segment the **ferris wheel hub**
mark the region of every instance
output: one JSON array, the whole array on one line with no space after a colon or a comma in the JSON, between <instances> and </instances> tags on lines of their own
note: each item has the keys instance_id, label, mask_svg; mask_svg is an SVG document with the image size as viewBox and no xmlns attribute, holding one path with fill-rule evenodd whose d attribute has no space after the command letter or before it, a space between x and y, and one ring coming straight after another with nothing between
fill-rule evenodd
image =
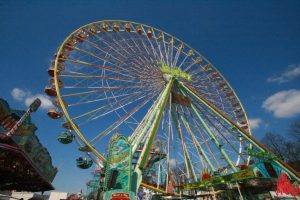
<instances>
[{"instance_id":1,"label":"ferris wheel hub","mask_svg":"<svg viewBox=\"0 0 300 200\"><path fill-rule=\"evenodd\" d=\"M190 81L192 81L192 78L190 74L183 71L178 67L171 67L165 64L165 63L161 61L159 62L161 69L160 67L162 74L163 72L163 76L166 81L169 81L171 77L183 79Z\"/></svg>"},{"instance_id":2,"label":"ferris wheel hub","mask_svg":"<svg viewBox=\"0 0 300 200\"><path fill-rule=\"evenodd\" d=\"M172 78L172 75L165 73L163 73L163 77L165 81L165 82L169 82Z\"/></svg>"}]
</instances>

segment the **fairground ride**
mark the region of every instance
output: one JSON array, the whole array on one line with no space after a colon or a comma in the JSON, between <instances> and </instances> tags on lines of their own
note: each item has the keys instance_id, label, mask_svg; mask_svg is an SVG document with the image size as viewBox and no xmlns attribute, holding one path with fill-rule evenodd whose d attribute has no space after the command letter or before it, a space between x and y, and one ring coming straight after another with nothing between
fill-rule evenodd
<instances>
[{"instance_id":1,"label":"fairground ride","mask_svg":"<svg viewBox=\"0 0 300 200\"><path fill-rule=\"evenodd\" d=\"M50 85L44 89L47 94L54 97L53 103L57 107L48 111L49 116L54 119L64 118L62 125L66 132L58 137L61 143L70 143L75 138L80 146L79 150L88 154L90 160L80 158L76 161L80 168L87 168L91 166L96 157L104 162L105 178L100 192L104 199L125 198L134 198L141 185L164 195L183 195L190 196L198 194L218 185L226 185L246 179L255 179L263 173L256 174L248 167L252 160L251 155L261 160L268 161L278 173L285 172L291 180L299 181L299 174L283 162L275 157L272 153L252 136L249 123L244 109L234 90L219 71L203 56L190 46L172 35L150 26L134 22L117 20L104 20L84 25L70 34L58 48L48 72L50 76Z\"/></svg>"}]
</instances>

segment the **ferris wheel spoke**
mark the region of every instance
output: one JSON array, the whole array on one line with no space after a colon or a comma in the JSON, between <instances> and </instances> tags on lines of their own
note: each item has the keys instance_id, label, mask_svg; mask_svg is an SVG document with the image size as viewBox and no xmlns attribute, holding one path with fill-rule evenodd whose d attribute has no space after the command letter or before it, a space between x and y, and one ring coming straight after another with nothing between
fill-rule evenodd
<instances>
[{"instance_id":1,"label":"ferris wheel spoke","mask_svg":"<svg viewBox=\"0 0 300 200\"><path fill-rule=\"evenodd\" d=\"M113 65L127 65L122 61L117 59L111 58L106 57L108 56L103 56L99 54L90 52L79 48L78 47L74 47L74 51L75 50L79 52L90 56L96 58L100 60L102 60L109 63Z\"/></svg>"},{"instance_id":2,"label":"ferris wheel spoke","mask_svg":"<svg viewBox=\"0 0 300 200\"><path fill-rule=\"evenodd\" d=\"M163 50L163 52L164 50L163 55L165 55L166 60L166 64L169 66L170 66L170 64L167 54L166 43L165 38L165 34L163 33L161 33L162 42Z\"/></svg>"},{"instance_id":3,"label":"ferris wheel spoke","mask_svg":"<svg viewBox=\"0 0 300 200\"><path fill-rule=\"evenodd\" d=\"M179 63L178 68L180 68L180 70L182 66L185 62L188 57L189 57L188 54L185 54L185 56L182 60L180 64ZM176 64L174 60L173 66L176 66L177 62L176 60ZM195 74L192 73L188 73L191 74L192 76ZM175 59L178 60L178 59L179 58ZM176 53L177 54L178 50ZM177 55L175 56L178 57Z\"/></svg>"},{"instance_id":4,"label":"ferris wheel spoke","mask_svg":"<svg viewBox=\"0 0 300 200\"><path fill-rule=\"evenodd\" d=\"M118 128L121 124L133 115L140 109L150 101L154 96L153 96L149 98L144 100L144 101L136 106L120 118L114 123L103 131L96 136L90 140L90 143L94 143L103 137L107 135Z\"/></svg>"},{"instance_id":5,"label":"ferris wheel spoke","mask_svg":"<svg viewBox=\"0 0 300 200\"><path fill-rule=\"evenodd\" d=\"M151 38L153 37L149 38L151 37L146 37L149 44L150 44L152 52L156 60L161 60L160 57L157 52L153 45L154 44L150 41L155 39ZM153 35L154 31L154 30L149 28L149 29L152 33ZM142 26L143 31L146 33L145 28L144 30L144 26Z\"/></svg>"},{"instance_id":6,"label":"ferris wheel spoke","mask_svg":"<svg viewBox=\"0 0 300 200\"><path fill-rule=\"evenodd\" d=\"M165 39L165 34L162 33L162 37L163 45L164 49L163 47L164 51L164 54L166 58L167 64L169 66L171 66L171 60L170 62L169 58L166 45L167 41Z\"/></svg>"},{"instance_id":7,"label":"ferris wheel spoke","mask_svg":"<svg viewBox=\"0 0 300 200\"><path fill-rule=\"evenodd\" d=\"M123 107L138 101L144 98L149 97L150 97L150 95L146 96L147 95L140 97L128 102L129 103L123 104L125 105L119 104L119 106L114 108L113 108L106 112L99 115L95 116L88 120L91 121L89 120L94 120L104 116L111 113L115 111L123 108Z\"/></svg>"},{"instance_id":8,"label":"ferris wheel spoke","mask_svg":"<svg viewBox=\"0 0 300 200\"><path fill-rule=\"evenodd\" d=\"M137 63L138 61L139 65L145 67L145 69L150 70L150 68L148 66L150 62L147 57L144 56L144 52L141 50L139 46L136 42L137 41L133 41L133 45L129 44L128 45L129 40L132 40L131 35L130 35L130 39L129 38L124 38L123 34L120 34L121 37L126 41L128 39L128 42L126 42L127 45L131 52L132 52L131 55L135 55L130 58L134 59ZM127 33L129 34L131 33Z\"/></svg>"},{"instance_id":9,"label":"ferris wheel spoke","mask_svg":"<svg viewBox=\"0 0 300 200\"><path fill-rule=\"evenodd\" d=\"M227 113L225 114L232 115L232 113L228 113L225 108L227 108L231 109L231 105L223 100L221 99L215 98L219 96L215 95L210 95L210 93L208 91L201 89L200 88L199 93L200 93L206 96L206 98L210 100L210 102L211 102L216 106L222 110L225 110L223 111Z\"/></svg>"},{"instance_id":10,"label":"ferris wheel spoke","mask_svg":"<svg viewBox=\"0 0 300 200\"><path fill-rule=\"evenodd\" d=\"M219 150L226 160L226 161L230 166L233 171L236 172L237 170L235 166L232 162L230 158L229 158L227 154L224 150L222 146L216 138L214 134L213 134L211 130L206 123L201 115L192 103L191 106L191 107L193 111L196 115L201 124L204 128L205 130L209 135L211 139L215 145L215 147ZM186 94L183 92L182 90L183 94Z\"/></svg>"},{"instance_id":11,"label":"ferris wheel spoke","mask_svg":"<svg viewBox=\"0 0 300 200\"><path fill-rule=\"evenodd\" d=\"M133 45L132 47L136 48L134 49L136 50L131 49L135 54L139 55L138 51L139 53L140 51L141 55L145 55L144 54L145 51L143 49L147 50L146 49L144 46L144 48L140 46L136 39L131 33L130 31L129 33L127 33L127 37L129 35L130 40L132 41ZM149 57L143 56L143 58L140 57L140 60L144 60L148 63L152 63L151 62L148 58ZM124 34L121 34L120 34L123 39L124 39L125 34L126 32L124 32ZM133 27L132 27L133 29L135 28ZM129 43L128 46L130 46ZM150 55L149 52L148 55ZM144 64L146 64L145 62Z\"/></svg>"},{"instance_id":12,"label":"ferris wheel spoke","mask_svg":"<svg viewBox=\"0 0 300 200\"><path fill-rule=\"evenodd\" d=\"M226 95L222 95L223 99L221 99L221 100L214 97L206 96L204 92L202 96L206 98L206 100L213 104L215 106L225 114L226 114L226 116L231 118L232 119L236 120L240 118L245 116L243 109L233 109L233 106L227 102L228 100ZM238 120L245 124L247 122L244 120Z\"/></svg>"},{"instance_id":13,"label":"ferris wheel spoke","mask_svg":"<svg viewBox=\"0 0 300 200\"><path fill-rule=\"evenodd\" d=\"M156 92L158 88L159 90L159 86L156 90L152 90L151 93L148 93L149 95L157 93ZM125 108L123 106L122 110L125 112L127 112ZM112 96L115 96L115 94L111 91ZM107 80L106 83L108 87L109 85L108 81ZM120 117L120 114L119 116L118 112L115 113ZM136 121L134 118L132 119L135 121ZM106 96L107 96L106 92L105 95ZM149 89L147 92L150 91ZM132 130L133 132L133 129Z\"/></svg>"},{"instance_id":14,"label":"ferris wheel spoke","mask_svg":"<svg viewBox=\"0 0 300 200\"><path fill-rule=\"evenodd\" d=\"M135 43L139 45L137 46L141 48L138 48L148 56L145 57L148 57L148 61L149 65L151 63L153 63L152 56L154 55L150 53L148 48L145 44L143 39L141 35L137 36L140 37L137 39L139 39L138 41L136 40L137 38L131 37L135 42ZM139 40L140 42L138 42ZM140 45L141 44L143 45Z\"/></svg>"},{"instance_id":15,"label":"ferris wheel spoke","mask_svg":"<svg viewBox=\"0 0 300 200\"><path fill-rule=\"evenodd\" d=\"M129 50L133 51L132 50L129 45L125 42L123 44L123 40L122 42L116 39L116 37L115 37L111 34L108 32L105 34L112 39L120 48L124 49L124 46L127 46ZM146 57L144 57L144 61L145 59L149 61ZM133 55L129 53L128 53L128 55ZM143 60L142 58L141 60ZM145 66L145 63L144 64Z\"/></svg>"},{"instance_id":16,"label":"ferris wheel spoke","mask_svg":"<svg viewBox=\"0 0 300 200\"><path fill-rule=\"evenodd\" d=\"M132 95L132 94L130 95L113 102L102 106L93 110L89 111L79 115L80 116L76 116L72 118L72 120L76 120L80 118L84 117L93 113L96 112L103 110L109 107L111 107L116 104L118 104L126 100L130 100L128 99L133 98L138 97L136 96L143 93L141 92L136 93L138 94Z\"/></svg>"},{"instance_id":17,"label":"ferris wheel spoke","mask_svg":"<svg viewBox=\"0 0 300 200\"><path fill-rule=\"evenodd\" d=\"M199 90L199 92L203 93L210 96L217 96L218 98L219 94L218 93L214 93L214 91L211 91L203 88L202 85L199 85L194 88L198 88L196 89Z\"/></svg>"},{"instance_id":18,"label":"ferris wheel spoke","mask_svg":"<svg viewBox=\"0 0 300 200\"><path fill-rule=\"evenodd\" d=\"M64 60L73 63L75 63L91 67L98 69L101 69L110 71L114 73L121 74L125 76L132 77L136 77L132 75L135 75L139 77L142 77L149 74L142 73L145 71L143 69L143 71L139 68L134 66L130 66L125 68L125 66L121 67L123 66L117 65L113 65L114 67L94 64L86 62L79 60L66 59Z\"/></svg>"},{"instance_id":19,"label":"ferris wheel spoke","mask_svg":"<svg viewBox=\"0 0 300 200\"><path fill-rule=\"evenodd\" d=\"M115 90L129 88L140 88L147 87L143 84L133 84L135 85L122 86L124 85L118 86L104 87L100 87L103 89L99 90L92 90L83 92L75 93L71 93L63 95L61 95L62 98L78 96L87 95L97 93L99 93L111 90Z\"/></svg>"},{"instance_id":20,"label":"ferris wheel spoke","mask_svg":"<svg viewBox=\"0 0 300 200\"><path fill-rule=\"evenodd\" d=\"M199 92L205 96L208 101L209 101L225 113L226 115L232 117L230 118L235 118L234 114L232 112L232 108L231 104L227 103L224 99L219 99L215 97L220 97L220 94L219 96L217 95L209 95L209 91L203 89L199 89Z\"/></svg>"},{"instance_id":21,"label":"ferris wheel spoke","mask_svg":"<svg viewBox=\"0 0 300 200\"><path fill-rule=\"evenodd\" d=\"M206 148L210 154L210 155L214 160L218 167L219 168L221 168L221 166L219 162L216 158L212 150L212 148L205 138L204 135L204 131L202 131L200 127L201 127L197 122L195 118L194 119L194 115L190 110L189 108L188 111L190 114L195 125L196 125L196 129L197 129L206 147ZM215 169L213 165L212 167L211 165L212 171L215 171Z\"/></svg>"},{"instance_id":22,"label":"ferris wheel spoke","mask_svg":"<svg viewBox=\"0 0 300 200\"><path fill-rule=\"evenodd\" d=\"M204 162L203 159L204 158L206 162L212 171L215 171L215 168L211 161L207 155L205 150L202 147L202 146L198 140L199 140L195 135L193 131L193 128L191 127L192 123L191 121L190 124L186 123L189 131L191 136L192 136L192 142L196 147L199 153L199 156L203 157L201 161ZM209 150L211 149L208 143L204 138L203 136L203 141L208 149ZM185 115L184 114L185 122L186 120L194 116L191 116L188 117ZM211 155L209 156L215 157L212 152L213 151L210 151ZM207 168L207 165L205 164L204 163L203 168ZM188 108L187 110L189 114L189 115L191 114ZM201 131L197 129L196 129L195 131ZM215 160L218 165L218 160L217 162L215 158ZM193 122L194 124L194 121Z\"/></svg>"},{"instance_id":23,"label":"ferris wheel spoke","mask_svg":"<svg viewBox=\"0 0 300 200\"><path fill-rule=\"evenodd\" d=\"M231 136L235 138L233 139L238 139L238 136L237 135L233 135L235 134L232 129L229 128L227 124L227 127L221 120L211 113L211 111L209 111L206 107L202 106L201 105L201 109L205 110L211 117L211 118L217 122L225 129L226 129L227 132L230 133Z\"/></svg>"},{"instance_id":24,"label":"ferris wheel spoke","mask_svg":"<svg viewBox=\"0 0 300 200\"><path fill-rule=\"evenodd\" d=\"M107 47L108 47L112 50L114 51L110 51L112 55L113 53L111 52L115 52L114 55L118 55L125 58L127 57L124 55L130 55L126 50L121 47L118 47L112 43L103 38L102 39L99 35L95 34L92 36L97 39L97 41L102 43ZM107 50L106 51L107 53ZM121 51L123 52L120 52Z\"/></svg>"},{"instance_id":25,"label":"ferris wheel spoke","mask_svg":"<svg viewBox=\"0 0 300 200\"><path fill-rule=\"evenodd\" d=\"M232 162L224 151L222 147L221 145L220 150L225 159L231 167L234 172L236 170L233 164L232 163ZM205 123L202 118L201 120L200 117L201 119L200 114L197 114L197 112L195 108L193 106L193 109L196 114L199 118L199 120L200 118L201 123ZM206 126L204 126L207 132L210 133L210 131L208 127ZM220 143L214 140L212 140L216 143L215 144L219 146L220 144ZM214 136L210 134L213 138L215 138ZM240 156L240 153L239 154Z\"/></svg>"},{"instance_id":26,"label":"ferris wheel spoke","mask_svg":"<svg viewBox=\"0 0 300 200\"><path fill-rule=\"evenodd\" d=\"M173 115L172 115L174 119L176 125L175 126L179 135L179 139L181 140L181 145L183 150L185 163L188 176L189 179L193 179L193 181L195 181L197 180L194 169L193 170L193 165L192 165L190 157L187 150L186 144L185 144L183 135L181 127L181 123L180 123L178 110L176 107L175 111L173 108ZM176 112L178 113L175 113Z\"/></svg>"},{"instance_id":27,"label":"ferris wheel spoke","mask_svg":"<svg viewBox=\"0 0 300 200\"><path fill-rule=\"evenodd\" d=\"M63 75L58 75L63 78L67 78L84 79L103 79L114 80L126 82L133 83L135 83L135 80L139 80L139 81L147 79L151 79L149 77L147 78L136 78L130 77L132 78L121 76L104 76L90 75L84 74L86 75L69 75L61 74Z\"/></svg>"},{"instance_id":28,"label":"ferris wheel spoke","mask_svg":"<svg viewBox=\"0 0 300 200\"><path fill-rule=\"evenodd\" d=\"M103 97L98 99L92 100L88 100L76 103L70 104L68 104L68 107L77 106L85 104L87 104L103 101L107 101L105 100L110 99L122 97L127 96L132 94L129 93L123 93L115 97ZM139 93L139 90L138 92L134 92L133 94Z\"/></svg>"},{"instance_id":29,"label":"ferris wheel spoke","mask_svg":"<svg viewBox=\"0 0 300 200\"><path fill-rule=\"evenodd\" d=\"M202 62L202 58L201 57L197 57L197 58L192 61L194 62L192 62L187 66L183 69L183 72L187 72L190 68L191 70L191 66L192 68L193 66L201 63Z\"/></svg>"},{"instance_id":30,"label":"ferris wheel spoke","mask_svg":"<svg viewBox=\"0 0 300 200\"><path fill-rule=\"evenodd\" d=\"M182 53L182 51L184 47L184 43L180 43L180 45L177 49L176 55L175 56L174 61L172 65L174 67L176 66L181 53ZM178 68L181 68L183 64L186 60L188 57L187 53L184 58L181 63L182 64L179 64Z\"/></svg>"},{"instance_id":31,"label":"ferris wheel spoke","mask_svg":"<svg viewBox=\"0 0 300 200\"><path fill-rule=\"evenodd\" d=\"M241 147L243 146L243 142L241 138L237 133L233 133L233 130L226 126L214 115L206 108L205 107L201 107L201 110L205 111L207 113L211 116L212 120L214 120L221 125L221 128L225 129L221 132L215 125L213 125L216 129L219 134L220 135L221 135L228 144L234 151L238 156L238 160L239 161L241 157L242 159L245 163L247 159L246 159L241 151L242 150ZM222 132L227 133L229 133L232 137L233 138L230 142L222 133ZM233 143L238 143L239 145L239 150L234 147ZM237 162L236 166L237 164L238 166L239 162Z\"/></svg>"},{"instance_id":32,"label":"ferris wheel spoke","mask_svg":"<svg viewBox=\"0 0 300 200\"><path fill-rule=\"evenodd\" d=\"M156 57L155 53L152 48L151 46L152 54L148 46L144 41L142 37L144 37L148 39L148 40L150 39L146 36L144 36L138 35L139 39L140 42L141 40L142 46L141 48L145 50L145 51L149 57L150 61L149 64L152 65L154 64L155 65L157 64ZM135 41L135 42L139 43L136 41ZM154 70L156 70L155 67ZM133 36L132 38L134 38Z\"/></svg>"},{"instance_id":33,"label":"ferris wheel spoke","mask_svg":"<svg viewBox=\"0 0 300 200\"><path fill-rule=\"evenodd\" d=\"M95 36L98 40L99 41L110 47L117 53L121 55L125 54L125 55L129 56L131 55L123 46L118 43L118 41L114 40L113 36L110 36L112 35L108 32L105 32L103 36L107 36L108 37L114 42L115 42L116 45L115 45L107 40L103 38L99 37L101 36L95 35L94 38Z\"/></svg>"},{"instance_id":34,"label":"ferris wheel spoke","mask_svg":"<svg viewBox=\"0 0 300 200\"><path fill-rule=\"evenodd\" d=\"M155 39L155 43L158 49L160 59L158 60L164 62L165 64L166 62L163 55L161 48L160 43L158 40L158 35L157 37L154 31L153 34L153 38Z\"/></svg>"},{"instance_id":35,"label":"ferris wheel spoke","mask_svg":"<svg viewBox=\"0 0 300 200\"><path fill-rule=\"evenodd\" d=\"M242 157L243 160L246 161L245 159L238 150L238 149L235 148L232 144L216 126L205 114L204 116L206 120L211 126L211 127L215 128L213 129L217 131L215 132L219 134L220 137L221 135L222 140L225 140L227 144L233 151L236 154ZM225 145L225 143L221 144L220 142L220 145ZM202 107L201 110L203 109L204 110L206 109ZM201 112L203 116L203 112L200 111L200 114Z\"/></svg>"},{"instance_id":36,"label":"ferris wheel spoke","mask_svg":"<svg viewBox=\"0 0 300 200\"><path fill-rule=\"evenodd\" d=\"M102 52L107 55L111 56L114 59L118 60L122 60L123 62L128 59L128 58L123 55L125 54L121 54L113 53L115 52L108 50L110 49L105 49L100 46L97 44L91 41L90 42L87 38L86 42L96 49Z\"/></svg>"},{"instance_id":37,"label":"ferris wheel spoke","mask_svg":"<svg viewBox=\"0 0 300 200\"><path fill-rule=\"evenodd\" d=\"M205 64L202 64L200 68L196 69L190 71L189 74L191 74L191 76L197 77L195 76L199 73L201 73L207 76L210 76L214 70L213 69L211 64L209 63L210 64L203 63Z\"/></svg>"},{"instance_id":38,"label":"ferris wheel spoke","mask_svg":"<svg viewBox=\"0 0 300 200\"><path fill-rule=\"evenodd\" d=\"M120 48L120 46L112 44L113 43L106 41L108 40L103 39L100 37L96 35L95 36L97 39L98 37L98 40L102 42L106 45L113 49L113 50L119 54L124 54L129 57L132 58L134 58L132 54L133 53L131 53L127 51L132 49L130 48L132 47L128 47L128 50L123 47L122 45ZM141 60L134 59L133 65L134 63L137 66L143 66L144 64L143 65L143 60L139 59ZM140 67L139 69L141 69Z\"/></svg>"},{"instance_id":39,"label":"ferris wheel spoke","mask_svg":"<svg viewBox=\"0 0 300 200\"><path fill-rule=\"evenodd\" d=\"M172 36L169 42L169 44L170 44L172 45L168 45L168 54L170 62L170 66L175 67L173 64L174 60L173 62L173 55L174 43L174 39Z\"/></svg>"},{"instance_id":40,"label":"ferris wheel spoke","mask_svg":"<svg viewBox=\"0 0 300 200\"><path fill-rule=\"evenodd\" d=\"M204 158L209 165L212 170L214 169L213 165L212 164L208 158L206 154L203 150L200 144L196 138L191 128L189 123L188 122L187 117L183 115L180 115L180 117L187 132L190 136L192 140L192 143L197 151L199 159L200 160L203 167L204 168L206 168L207 167L203 159L204 156ZM181 107L181 111L184 113L182 106L179 107Z\"/></svg>"}]
</instances>

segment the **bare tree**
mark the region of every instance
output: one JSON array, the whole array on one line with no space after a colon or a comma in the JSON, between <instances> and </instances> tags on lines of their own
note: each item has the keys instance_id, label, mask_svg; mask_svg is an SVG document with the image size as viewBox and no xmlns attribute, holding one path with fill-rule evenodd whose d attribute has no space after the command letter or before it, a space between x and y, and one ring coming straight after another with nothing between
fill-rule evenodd
<instances>
[{"instance_id":1,"label":"bare tree","mask_svg":"<svg viewBox=\"0 0 300 200\"><path fill-rule=\"evenodd\" d=\"M299 161L300 159L300 149L299 145L300 143L294 142L294 140L289 140L289 138L284 137L281 135L273 133L266 133L262 140L262 143L266 146L278 157L286 162L290 162Z\"/></svg>"},{"instance_id":2,"label":"bare tree","mask_svg":"<svg viewBox=\"0 0 300 200\"><path fill-rule=\"evenodd\" d=\"M300 119L299 119L295 121L294 121L291 125L290 129L289 134L294 140L294 142L297 142L300 147Z\"/></svg>"},{"instance_id":3,"label":"bare tree","mask_svg":"<svg viewBox=\"0 0 300 200\"><path fill-rule=\"evenodd\" d=\"M262 143L277 156L281 159L284 160L286 160L286 156L285 147L287 142L285 138L283 136L273 133L266 133L264 137L262 139Z\"/></svg>"}]
</instances>

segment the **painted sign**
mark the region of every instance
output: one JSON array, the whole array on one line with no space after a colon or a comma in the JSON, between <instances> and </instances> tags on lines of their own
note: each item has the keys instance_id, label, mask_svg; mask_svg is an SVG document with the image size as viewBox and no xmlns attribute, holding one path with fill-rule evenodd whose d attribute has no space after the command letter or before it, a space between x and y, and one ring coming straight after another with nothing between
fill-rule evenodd
<instances>
[{"instance_id":1,"label":"painted sign","mask_svg":"<svg viewBox=\"0 0 300 200\"><path fill-rule=\"evenodd\" d=\"M106 172L106 186L108 190L121 189L128 191L130 190L131 168L131 146L126 137L121 135L115 135L112 139L109 146L108 160Z\"/></svg>"},{"instance_id":2,"label":"painted sign","mask_svg":"<svg viewBox=\"0 0 300 200\"><path fill-rule=\"evenodd\" d=\"M110 200L130 200L130 195L126 193L113 193L111 196Z\"/></svg>"}]
</instances>

